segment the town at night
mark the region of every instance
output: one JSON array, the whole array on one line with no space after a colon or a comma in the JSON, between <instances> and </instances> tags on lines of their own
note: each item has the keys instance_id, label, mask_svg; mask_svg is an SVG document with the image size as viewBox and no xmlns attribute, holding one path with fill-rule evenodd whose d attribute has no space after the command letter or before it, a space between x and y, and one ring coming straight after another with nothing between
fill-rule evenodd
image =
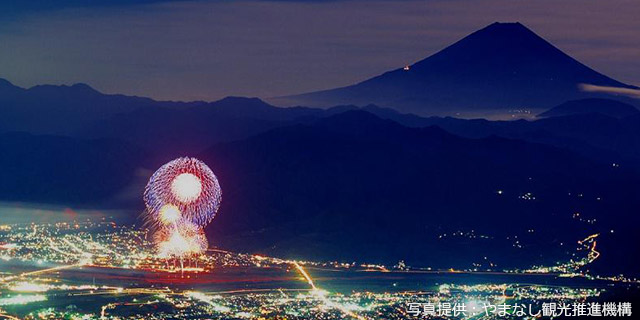
<instances>
[{"instance_id":1,"label":"town at night","mask_svg":"<svg viewBox=\"0 0 640 320\"><path fill-rule=\"evenodd\" d=\"M353 262L325 262L286 260L258 255L235 253L213 248L183 261L158 257L146 231L131 225L126 226L104 219L96 222L79 221L50 224L25 223L1 226L2 296L0 303L4 317L26 319L197 319L205 317L232 319L400 319L430 317L453 319L481 318L486 319L516 318L515 313L536 318L543 315L584 316L597 313L612 316L630 316L630 306L606 300L620 293L635 294L639 293L639 280L621 277L603 278L580 272L596 255L594 237L576 244L576 252L582 252L583 258L528 270L437 270L427 267L413 267L400 264L390 266Z\"/></svg>"}]
</instances>

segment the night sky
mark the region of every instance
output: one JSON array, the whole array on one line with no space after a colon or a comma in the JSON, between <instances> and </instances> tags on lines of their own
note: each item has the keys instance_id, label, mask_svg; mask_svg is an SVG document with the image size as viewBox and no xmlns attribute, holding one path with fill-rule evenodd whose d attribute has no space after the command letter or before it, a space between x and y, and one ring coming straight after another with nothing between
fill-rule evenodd
<instances>
[{"instance_id":1,"label":"night sky","mask_svg":"<svg viewBox=\"0 0 640 320\"><path fill-rule=\"evenodd\" d=\"M357 1L182 1L124 0L110 1L66 0L54 1L36 0L32 1L3 1L0 5L0 77L26 87L45 83L58 84L87 83L104 92L148 96L159 99L188 100L213 100L229 95L271 97L347 85L424 58L466 35L495 21L519 21L570 55L598 71L626 83L640 85L640 2L633 0L552 0L530 1L517 0Z\"/></svg>"}]
</instances>

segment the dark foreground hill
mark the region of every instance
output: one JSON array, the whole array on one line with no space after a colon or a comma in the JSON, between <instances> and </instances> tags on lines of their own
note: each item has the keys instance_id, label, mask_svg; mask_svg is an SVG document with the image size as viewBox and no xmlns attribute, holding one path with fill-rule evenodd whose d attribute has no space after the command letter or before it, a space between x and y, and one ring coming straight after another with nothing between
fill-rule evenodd
<instances>
[{"instance_id":1,"label":"dark foreground hill","mask_svg":"<svg viewBox=\"0 0 640 320\"><path fill-rule=\"evenodd\" d=\"M595 163L573 153L552 147L494 137L476 140L457 137L437 128L410 129L361 111L351 111L308 124L279 128L245 140L217 145L200 156L219 174L224 192L223 208L209 230L211 241L226 248L297 258L351 260L391 263L401 260L420 265L470 267L476 262L486 268L492 263L500 268L553 262L573 252L575 241L595 231L616 229L617 234L628 235L638 231L636 226L640 179L635 172ZM577 211L582 217L597 218L599 224L593 225L572 218ZM633 268L628 262L616 261L617 269Z\"/></svg>"},{"instance_id":2,"label":"dark foreground hill","mask_svg":"<svg viewBox=\"0 0 640 320\"><path fill-rule=\"evenodd\" d=\"M354 85L282 98L273 101L283 104L318 106L329 106L339 104L354 104L358 105L375 104L421 115L453 115L457 114L478 115L502 111L529 109L547 109L568 100L598 96L593 93L583 92L580 88L582 84L613 87L633 88L599 73L570 57L520 23L495 23L473 33L448 47L410 66L398 68Z\"/></svg>"},{"instance_id":3,"label":"dark foreground hill","mask_svg":"<svg viewBox=\"0 0 640 320\"><path fill-rule=\"evenodd\" d=\"M51 203L71 205L100 203L104 205L114 205L103 202L129 185L136 175L135 171L146 158L145 152L140 148L124 141L109 139L83 140L66 137L20 133L6 133L0 135L0 169L0 200L21 201L39 203Z\"/></svg>"}]
</instances>

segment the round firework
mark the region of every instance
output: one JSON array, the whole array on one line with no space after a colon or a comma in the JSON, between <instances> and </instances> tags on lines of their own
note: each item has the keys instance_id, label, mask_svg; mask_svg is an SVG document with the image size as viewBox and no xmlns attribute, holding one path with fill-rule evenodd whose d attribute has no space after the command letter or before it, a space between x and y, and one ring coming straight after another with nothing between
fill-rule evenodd
<instances>
[{"instance_id":1,"label":"round firework","mask_svg":"<svg viewBox=\"0 0 640 320\"><path fill-rule=\"evenodd\" d=\"M187 157L183 157L174 160L164 165L155 172L150 179L144 191L144 200L152 219L161 224L166 224L167 218L174 219L179 217L200 226L205 226L214 218L221 201L221 190L218 180L210 168L198 159Z\"/></svg>"},{"instance_id":2,"label":"round firework","mask_svg":"<svg viewBox=\"0 0 640 320\"><path fill-rule=\"evenodd\" d=\"M200 254L208 248L208 242L206 237L202 228L190 222L181 219L170 227L161 229L155 232L153 237L158 252L158 256L166 258L183 258Z\"/></svg>"}]
</instances>

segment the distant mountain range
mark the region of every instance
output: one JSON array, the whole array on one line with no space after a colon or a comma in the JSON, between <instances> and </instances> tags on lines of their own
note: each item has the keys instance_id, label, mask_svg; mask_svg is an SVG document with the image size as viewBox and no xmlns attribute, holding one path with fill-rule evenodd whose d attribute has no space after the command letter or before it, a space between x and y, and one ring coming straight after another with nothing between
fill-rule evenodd
<instances>
[{"instance_id":1,"label":"distant mountain range","mask_svg":"<svg viewBox=\"0 0 640 320\"><path fill-rule=\"evenodd\" d=\"M542 111L569 100L591 97L607 97L602 93L586 92L581 89L581 85L634 89L638 88L617 81L599 73L570 57L540 37L520 23L494 23L468 36L431 56L412 65L396 69L354 85L333 89L274 99L273 103L286 105L329 106L340 104L366 105L374 104L420 115L438 115L476 117L528 110Z\"/></svg>"},{"instance_id":2,"label":"distant mountain range","mask_svg":"<svg viewBox=\"0 0 640 320\"><path fill-rule=\"evenodd\" d=\"M420 127L435 125L459 136L471 138L483 138L493 136L497 136L550 145L570 150L604 163L619 163L640 168L640 114L629 106L612 100L599 100L585 99L563 104L544 113L547 117L541 117L537 120L533 121L520 120L516 121L490 121L483 119L462 119L447 117L412 118L405 122L401 119L397 120L409 126Z\"/></svg>"},{"instance_id":3,"label":"distant mountain range","mask_svg":"<svg viewBox=\"0 0 640 320\"><path fill-rule=\"evenodd\" d=\"M225 195L220 213L207 231L212 244L241 251L258 252L293 258L352 260L393 263L401 259L417 265L468 267L475 263L486 269L493 262L496 268L548 263L571 257L574 247L566 245L592 233L601 233L599 265L592 266L610 273L637 272L638 247L618 251L616 246L637 243L640 196L640 113L627 101L593 98L577 99L584 93L567 84L587 80L599 86L623 85L592 71L558 51L519 24L499 24L488 27L412 67L389 73L399 81L413 81L433 72L455 69L450 78L442 78L442 85L460 83L460 95L441 89L443 111L482 92L495 101L516 101L524 96L550 105L531 121L497 121L443 117L425 117L372 104L354 105L350 99L325 109L304 106L279 108L256 98L229 97L215 102L174 102L100 93L87 85L19 87L0 80L0 200L64 204L69 206L142 208L141 194L146 178L165 161L184 155L201 157L218 175ZM480 41L494 43L480 55L463 56ZM512 66L530 64L541 55L540 66L510 72ZM483 68L498 68L490 80L478 77ZM491 50L506 41L516 43L511 51ZM575 212L599 222L591 224L573 217ZM513 90L487 91L501 85L514 85ZM468 91L476 80L481 91ZM531 93L522 87L529 77ZM479 57L490 60L488 66L477 61ZM564 84L555 87L547 81L560 81ZM407 91L420 89L408 84ZM550 71L555 80L546 80ZM477 103L472 110L485 108ZM430 75L422 80L435 81Z\"/></svg>"},{"instance_id":4,"label":"distant mountain range","mask_svg":"<svg viewBox=\"0 0 640 320\"><path fill-rule=\"evenodd\" d=\"M0 129L7 131L26 131L35 133L58 134L70 134L94 120L104 118L122 112L128 112L144 106L160 106L165 104L146 98L103 94L85 84L77 84L70 86L41 85L26 89L14 85L5 79L0 79L0 104L2 108L2 117L0 117Z\"/></svg>"}]
</instances>

